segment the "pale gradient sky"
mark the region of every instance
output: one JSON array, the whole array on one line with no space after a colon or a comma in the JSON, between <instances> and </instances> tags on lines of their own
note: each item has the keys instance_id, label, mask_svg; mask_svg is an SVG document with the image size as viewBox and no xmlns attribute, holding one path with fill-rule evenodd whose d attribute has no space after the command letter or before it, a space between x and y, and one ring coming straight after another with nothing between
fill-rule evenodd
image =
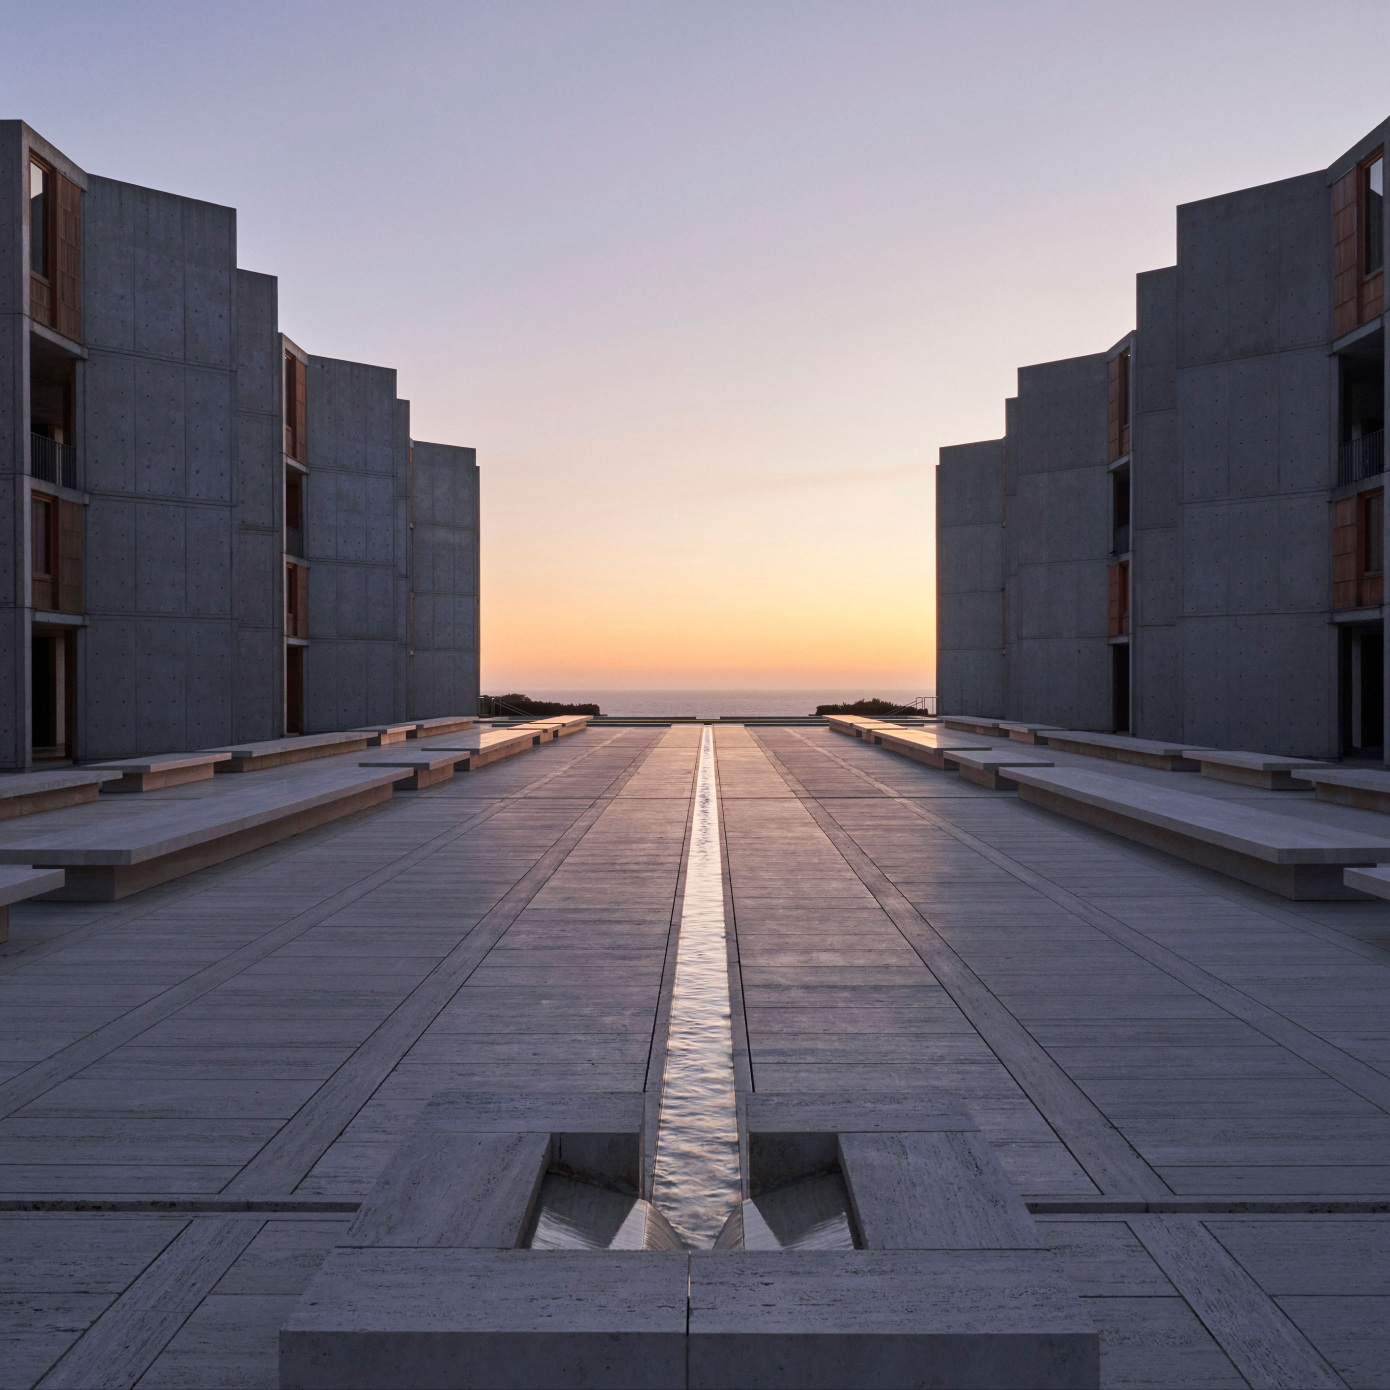
<instances>
[{"instance_id":1,"label":"pale gradient sky","mask_svg":"<svg viewBox=\"0 0 1390 1390\"><path fill-rule=\"evenodd\" d=\"M0 116L23 118L90 171L238 207L241 265L280 276L282 327L312 352L397 366L417 437L477 446L483 473L483 686L850 686L931 689L933 656L932 471L939 445L998 435L1018 365L1104 349L1133 324L1133 273L1173 261L1174 204L1323 167L1388 113L1390 94L1357 55L1386 52L1390 10L1385 4L1194 4L611 3L64 3L0 3Z\"/></svg>"}]
</instances>

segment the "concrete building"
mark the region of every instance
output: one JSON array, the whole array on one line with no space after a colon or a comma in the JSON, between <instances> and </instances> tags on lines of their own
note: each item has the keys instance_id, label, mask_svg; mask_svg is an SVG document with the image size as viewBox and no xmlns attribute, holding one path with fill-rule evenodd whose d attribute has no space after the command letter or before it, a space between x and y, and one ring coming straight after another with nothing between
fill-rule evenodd
<instances>
[{"instance_id":1,"label":"concrete building","mask_svg":"<svg viewBox=\"0 0 1390 1390\"><path fill-rule=\"evenodd\" d=\"M91 175L21 122L0 122L0 567L0 767L181 749L475 710L478 684L478 478L473 450L412 441L394 370L309 355L279 330L277 280L237 266L235 210Z\"/></svg>"},{"instance_id":2,"label":"concrete building","mask_svg":"<svg viewBox=\"0 0 1390 1390\"><path fill-rule=\"evenodd\" d=\"M939 701L941 708L1269 752L1383 759L1385 726L1383 432L1385 414L1383 177L1387 121L1322 171L1182 206L1177 211L1177 265L1137 276L1135 330L1096 355L1023 368L1001 440L943 449L938 473Z\"/></svg>"}]
</instances>

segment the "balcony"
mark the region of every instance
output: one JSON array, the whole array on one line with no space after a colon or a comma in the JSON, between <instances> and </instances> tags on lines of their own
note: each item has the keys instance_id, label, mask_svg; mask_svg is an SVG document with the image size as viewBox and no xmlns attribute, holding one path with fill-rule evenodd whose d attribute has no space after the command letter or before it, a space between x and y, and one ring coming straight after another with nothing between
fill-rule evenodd
<instances>
[{"instance_id":1,"label":"balcony","mask_svg":"<svg viewBox=\"0 0 1390 1390\"><path fill-rule=\"evenodd\" d=\"M1339 450L1337 484L1341 486L1380 474L1384 471L1384 430L1380 429L1342 443Z\"/></svg>"},{"instance_id":2,"label":"balcony","mask_svg":"<svg viewBox=\"0 0 1390 1390\"><path fill-rule=\"evenodd\" d=\"M76 450L74 446L62 443L42 435L31 433L31 476L35 479L76 489L77 485Z\"/></svg>"}]
</instances>

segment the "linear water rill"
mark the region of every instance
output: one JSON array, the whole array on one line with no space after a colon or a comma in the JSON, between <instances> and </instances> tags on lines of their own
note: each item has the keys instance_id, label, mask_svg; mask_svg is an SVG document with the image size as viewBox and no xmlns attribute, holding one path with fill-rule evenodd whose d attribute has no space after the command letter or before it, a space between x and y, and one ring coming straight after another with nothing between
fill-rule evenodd
<instances>
[{"instance_id":1,"label":"linear water rill","mask_svg":"<svg viewBox=\"0 0 1390 1390\"><path fill-rule=\"evenodd\" d=\"M685 1242L694 1248L710 1248L730 1214L738 1207L741 1193L721 857L711 728L703 731L682 910L654 1168L653 1201Z\"/></svg>"}]
</instances>

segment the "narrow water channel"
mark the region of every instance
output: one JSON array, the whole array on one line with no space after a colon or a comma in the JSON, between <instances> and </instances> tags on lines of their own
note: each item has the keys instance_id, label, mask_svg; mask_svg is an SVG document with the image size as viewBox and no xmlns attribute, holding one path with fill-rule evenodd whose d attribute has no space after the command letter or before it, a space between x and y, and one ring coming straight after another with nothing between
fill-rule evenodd
<instances>
[{"instance_id":1,"label":"narrow water channel","mask_svg":"<svg viewBox=\"0 0 1390 1390\"><path fill-rule=\"evenodd\" d=\"M703 729L681 919L654 1168L653 1201L683 1239L693 1248L709 1248L740 1199L737 1111L734 1081L722 871L712 729Z\"/></svg>"}]
</instances>

